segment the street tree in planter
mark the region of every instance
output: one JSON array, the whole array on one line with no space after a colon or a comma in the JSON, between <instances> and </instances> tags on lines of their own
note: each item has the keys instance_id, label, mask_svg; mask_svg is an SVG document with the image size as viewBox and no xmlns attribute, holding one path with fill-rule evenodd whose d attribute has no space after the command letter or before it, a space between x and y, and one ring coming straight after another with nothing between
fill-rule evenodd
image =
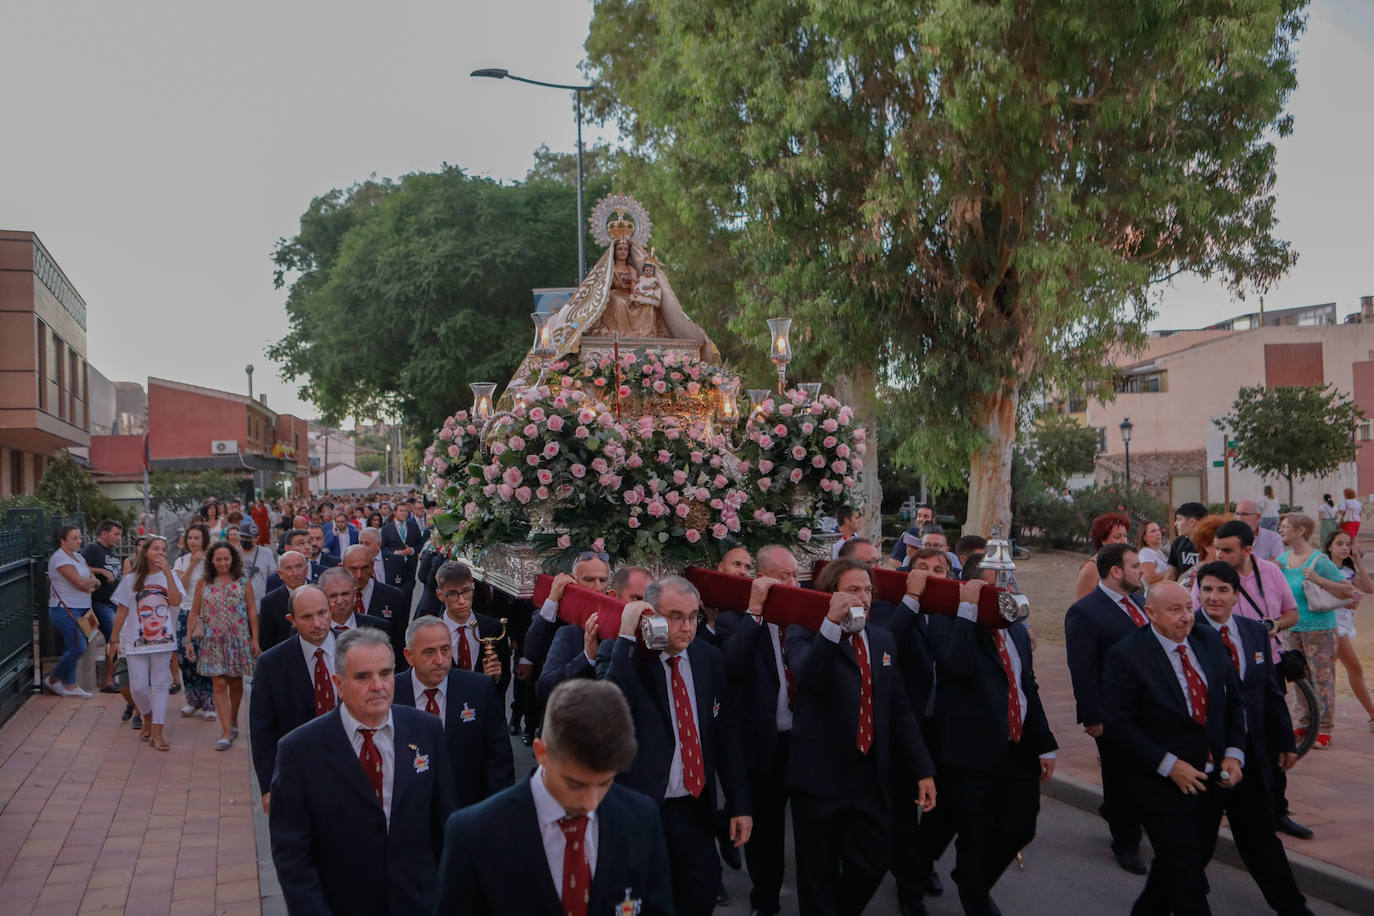
<instances>
[{"instance_id":1,"label":"street tree in planter","mask_svg":"<svg viewBox=\"0 0 1374 916\"><path fill-rule=\"evenodd\" d=\"M1293 505L1293 478L1321 477L1335 472L1342 463L1355 460L1354 428L1366 416L1350 396L1339 392L1331 385L1302 387L1288 386L1272 388L1259 385L1241 389L1230 413L1214 421L1215 425L1237 441L1236 466L1265 475L1280 475L1288 481L1288 505Z\"/></svg>"}]
</instances>

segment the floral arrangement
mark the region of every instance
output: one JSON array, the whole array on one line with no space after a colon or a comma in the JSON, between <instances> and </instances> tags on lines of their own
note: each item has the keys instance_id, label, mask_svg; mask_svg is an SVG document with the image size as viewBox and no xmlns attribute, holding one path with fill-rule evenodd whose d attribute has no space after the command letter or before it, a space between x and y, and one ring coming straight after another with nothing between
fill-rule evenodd
<instances>
[{"instance_id":1,"label":"floral arrangement","mask_svg":"<svg viewBox=\"0 0 1374 916\"><path fill-rule=\"evenodd\" d=\"M529 541L545 558L546 569L566 564L590 544L623 562L672 564L711 563L734 545L754 547L780 540L809 540L818 517L851 499L864 452L865 433L853 425L852 412L828 395L810 403L800 390L763 403L740 433L717 429L700 411L729 374L724 368L674 354L628 353L574 365L562 360L551 365L547 388L526 388L517 404L491 421L484 447L478 446L479 431L462 410L444 423L424 459L433 484L450 502L450 510L438 519L439 532L454 550L473 556L494 545ZM691 404L696 410L661 409L665 401Z\"/></svg>"}]
</instances>

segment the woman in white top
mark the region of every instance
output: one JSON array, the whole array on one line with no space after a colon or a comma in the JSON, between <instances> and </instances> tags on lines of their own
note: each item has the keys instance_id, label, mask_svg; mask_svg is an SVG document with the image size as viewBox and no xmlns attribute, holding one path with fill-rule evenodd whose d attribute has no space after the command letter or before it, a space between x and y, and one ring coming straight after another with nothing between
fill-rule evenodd
<instances>
[{"instance_id":1,"label":"woman in white top","mask_svg":"<svg viewBox=\"0 0 1374 916\"><path fill-rule=\"evenodd\" d=\"M76 667L87 647L87 641L76 621L91 609L91 595L99 586L99 581L91 572L81 552L83 537L80 527L65 524L59 530L57 537L58 547L48 560L48 576L50 585L49 618L54 627L62 636L64 648L63 655L44 682L48 689L61 696L88 698L92 695L76 685Z\"/></svg>"},{"instance_id":2,"label":"woman in white top","mask_svg":"<svg viewBox=\"0 0 1374 916\"><path fill-rule=\"evenodd\" d=\"M1167 555L1163 551L1163 530L1157 522L1150 521L1144 525L1139 536L1137 548L1139 555L1140 567L1146 593L1151 585L1166 578L1169 568Z\"/></svg>"},{"instance_id":3,"label":"woman in white top","mask_svg":"<svg viewBox=\"0 0 1374 916\"><path fill-rule=\"evenodd\" d=\"M1344 579L1356 589L1355 600L1350 606L1336 609L1337 633L1336 656L1346 670L1352 693L1364 708L1369 718L1369 727L1374 732L1374 701L1365 682L1363 668L1353 643L1357 633L1354 620L1355 609L1365 597L1374 595L1374 582L1363 567L1362 552L1354 540L1345 531L1335 531L1323 541L1323 550L1340 571Z\"/></svg>"},{"instance_id":4,"label":"woman in white top","mask_svg":"<svg viewBox=\"0 0 1374 916\"><path fill-rule=\"evenodd\" d=\"M1319 540L1324 544L1338 528L1340 511L1334 502L1330 493L1322 494L1322 501L1318 506L1318 516L1320 524Z\"/></svg>"},{"instance_id":5,"label":"woman in white top","mask_svg":"<svg viewBox=\"0 0 1374 916\"><path fill-rule=\"evenodd\" d=\"M1280 517L1280 504L1275 495L1272 485L1266 485L1263 489L1263 497L1258 501L1260 512L1259 527L1277 531Z\"/></svg>"},{"instance_id":6,"label":"woman in white top","mask_svg":"<svg viewBox=\"0 0 1374 916\"><path fill-rule=\"evenodd\" d=\"M208 527L203 523L195 522L185 532L186 551L176 561L173 567L178 589L182 594L178 618L179 659L184 690L184 704L179 713L184 717L194 716L198 711L203 719L216 719L212 680L198 673L197 664L188 657L192 643L186 630L196 584L202 576L205 556L212 542Z\"/></svg>"},{"instance_id":7,"label":"woman in white top","mask_svg":"<svg viewBox=\"0 0 1374 916\"><path fill-rule=\"evenodd\" d=\"M170 747L163 734L171 682L171 658L177 647L176 614L182 595L167 559L167 540L151 534L137 553L131 574L122 579L111 598L117 607L111 642L106 650L112 664L117 652L125 657L128 668L131 695L145 721L140 737L156 750L167 751Z\"/></svg>"},{"instance_id":8,"label":"woman in white top","mask_svg":"<svg viewBox=\"0 0 1374 916\"><path fill-rule=\"evenodd\" d=\"M1357 497L1356 491L1352 488L1345 488L1344 493L1345 500L1340 504L1340 527L1350 535L1352 540L1357 538L1361 522L1361 504Z\"/></svg>"}]
</instances>

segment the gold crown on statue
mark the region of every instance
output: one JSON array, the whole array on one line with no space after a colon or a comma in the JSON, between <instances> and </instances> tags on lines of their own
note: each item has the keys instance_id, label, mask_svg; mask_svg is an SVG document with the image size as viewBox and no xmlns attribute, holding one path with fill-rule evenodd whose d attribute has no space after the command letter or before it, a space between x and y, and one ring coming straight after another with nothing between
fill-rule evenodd
<instances>
[{"instance_id":1,"label":"gold crown on statue","mask_svg":"<svg viewBox=\"0 0 1374 916\"><path fill-rule=\"evenodd\" d=\"M634 235L636 227L634 221L625 218L626 214L622 211L616 210L614 218L608 221L607 226L608 233L613 240L628 240Z\"/></svg>"},{"instance_id":2,"label":"gold crown on statue","mask_svg":"<svg viewBox=\"0 0 1374 916\"><path fill-rule=\"evenodd\" d=\"M648 254L643 259L643 264L647 265L651 264L661 268L663 264L656 256L656 248L651 248Z\"/></svg>"}]
</instances>

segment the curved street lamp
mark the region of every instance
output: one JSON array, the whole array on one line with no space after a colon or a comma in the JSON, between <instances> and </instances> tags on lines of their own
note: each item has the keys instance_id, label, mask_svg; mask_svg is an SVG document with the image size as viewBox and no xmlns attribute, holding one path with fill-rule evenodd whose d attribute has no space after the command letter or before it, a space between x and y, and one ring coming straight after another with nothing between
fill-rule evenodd
<instances>
[{"instance_id":1,"label":"curved street lamp","mask_svg":"<svg viewBox=\"0 0 1374 916\"><path fill-rule=\"evenodd\" d=\"M570 91L574 94L577 132L577 225L578 273L576 282L580 284L586 273L585 262L585 242L586 228L584 224L583 191L583 149L581 127L581 94L595 87L591 85L579 85L559 84L530 79L514 75L504 68L483 68L472 71L470 76L499 79L510 79L534 85Z\"/></svg>"}]
</instances>

